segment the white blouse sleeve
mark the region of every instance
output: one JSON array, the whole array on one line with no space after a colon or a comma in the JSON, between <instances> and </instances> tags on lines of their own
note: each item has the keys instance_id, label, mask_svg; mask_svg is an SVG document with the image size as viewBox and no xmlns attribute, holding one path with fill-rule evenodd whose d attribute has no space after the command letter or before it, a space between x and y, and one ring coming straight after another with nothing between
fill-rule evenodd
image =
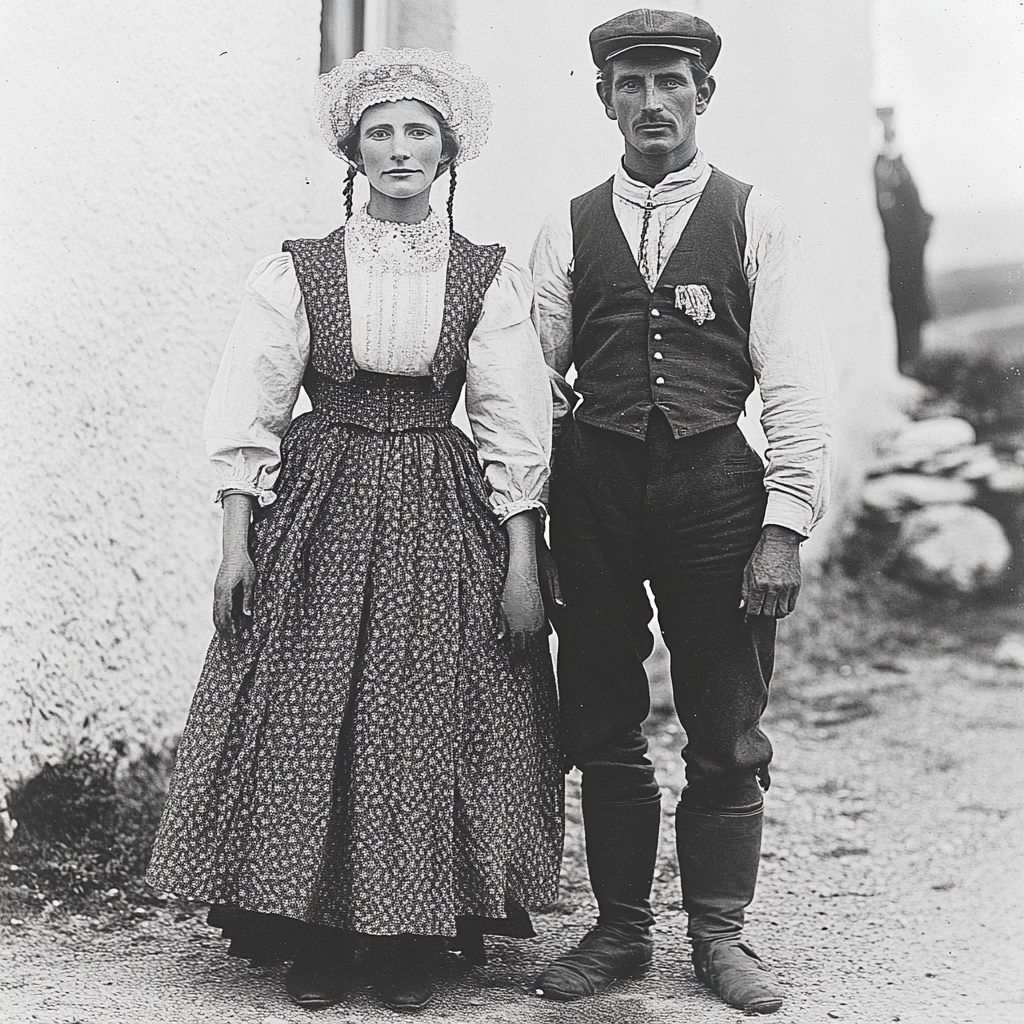
<instances>
[{"instance_id":1,"label":"white blouse sleeve","mask_svg":"<svg viewBox=\"0 0 1024 1024\"><path fill-rule=\"evenodd\" d=\"M203 435L207 454L223 478L214 498L219 502L226 493L237 492L250 495L266 506L276 499L273 489L280 469L280 441L289 426L309 354L309 329L290 253L279 253L259 261L247 279L241 309L231 331L214 384L204 420Z\"/></svg>"},{"instance_id":2,"label":"white blouse sleeve","mask_svg":"<svg viewBox=\"0 0 1024 1024\"><path fill-rule=\"evenodd\" d=\"M544 511L541 495L548 476L552 414L552 400L546 363L531 318L532 284L528 273L506 259L486 293L482 316L470 339L467 363L466 408L485 478L490 486L493 511L501 522L522 511L535 508Z\"/></svg>"}]
</instances>

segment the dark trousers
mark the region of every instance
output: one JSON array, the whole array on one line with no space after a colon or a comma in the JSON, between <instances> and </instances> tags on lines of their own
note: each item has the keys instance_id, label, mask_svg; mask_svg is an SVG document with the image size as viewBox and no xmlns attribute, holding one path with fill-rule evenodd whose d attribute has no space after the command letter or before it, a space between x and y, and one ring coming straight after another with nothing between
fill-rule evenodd
<instances>
[{"instance_id":1,"label":"dark trousers","mask_svg":"<svg viewBox=\"0 0 1024 1024\"><path fill-rule=\"evenodd\" d=\"M773 748L758 724L767 702L774 657L775 620L746 623L739 607L743 570L759 538L766 502L762 465L735 425L676 440L663 414L653 411L645 440L575 422L562 442L551 491L551 546L560 571L565 606L556 623L559 642L558 673L566 757L582 769L585 801L590 777L602 791L598 799L645 800L657 793L641 727L650 710L650 694L643 663L653 650L652 613L643 582L649 579L669 654L675 705L686 734L687 805L714 812L759 807Z\"/></svg>"}]
</instances>

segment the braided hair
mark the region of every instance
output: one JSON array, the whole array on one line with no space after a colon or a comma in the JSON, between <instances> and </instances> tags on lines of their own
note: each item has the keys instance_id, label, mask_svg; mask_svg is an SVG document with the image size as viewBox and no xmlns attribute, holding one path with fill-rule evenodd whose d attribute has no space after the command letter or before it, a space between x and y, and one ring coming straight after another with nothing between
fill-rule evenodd
<instances>
[{"instance_id":1,"label":"braided hair","mask_svg":"<svg viewBox=\"0 0 1024 1024\"><path fill-rule=\"evenodd\" d=\"M456 166L453 163L449 169L449 176L450 180L448 201L447 206L450 233L454 234L453 208L457 182Z\"/></svg>"},{"instance_id":2,"label":"braided hair","mask_svg":"<svg viewBox=\"0 0 1024 1024\"><path fill-rule=\"evenodd\" d=\"M442 161L447 161L450 179L449 196L447 205L450 230L454 234L453 207L456 186L456 173L454 163L458 156L460 148L459 138L450 124L435 108L423 101L419 101L437 121L442 143ZM354 163L359 155L359 127L358 122L343 136L338 139L337 144L338 153L350 161L343 193L346 207L346 220L351 217L353 209L354 184L357 173ZM444 171L439 167L439 174Z\"/></svg>"},{"instance_id":3,"label":"braided hair","mask_svg":"<svg viewBox=\"0 0 1024 1024\"><path fill-rule=\"evenodd\" d=\"M352 217L353 208L354 186L357 173L356 167L350 164L347 173L346 183L343 190L344 200L345 198L346 221Z\"/></svg>"}]
</instances>

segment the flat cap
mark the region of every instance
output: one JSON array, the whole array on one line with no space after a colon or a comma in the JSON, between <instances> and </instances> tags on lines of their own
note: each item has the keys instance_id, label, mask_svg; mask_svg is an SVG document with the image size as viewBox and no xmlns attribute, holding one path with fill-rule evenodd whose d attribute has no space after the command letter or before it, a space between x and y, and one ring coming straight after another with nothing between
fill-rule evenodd
<instances>
[{"instance_id":1,"label":"flat cap","mask_svg":"<svg viewBox=\"0 0 1024 1024\"><path fill-rule=\"evenodd\" d=\"M600 68L611 58L633 49L644 47L666 48L700 57L709 71L717 59L721 48L721 39L709 23L700 18L681 12L642 8L624 13L594 28L588 36L594 63Z\"/></svg>"}]
</instances>

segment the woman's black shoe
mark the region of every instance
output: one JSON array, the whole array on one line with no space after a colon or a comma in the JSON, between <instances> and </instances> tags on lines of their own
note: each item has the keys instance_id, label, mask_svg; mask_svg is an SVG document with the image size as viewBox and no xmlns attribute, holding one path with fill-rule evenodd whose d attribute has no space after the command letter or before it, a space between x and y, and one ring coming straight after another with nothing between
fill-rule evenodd
<instances>
[{"instance_id":1,"label":"woman's black shoe","mask_svg":"<svg viewBox=\"0 0 1024 1024\"><path fill-rule=\"evenodd\" d=\"M294 1003L307 1010L319 1010L334 1005L341 997L343 979L336 959L317 955L298 957L286 973L285 978L286 991Z\"/></svg>"},{"instance_id":2,"label":"woman's black shoe","mask_svg":"<svg viewBox=\"0 0 1024 1024\"><path fill-rule=\"evenodd\" d=\"M434 992L427 968L422 944L416 941L416 937L403 936L385 943L378 970L377 991L380 1000L391 1009L402 1012L415 1012L425 1007L433 997Z\"/></svg>"}]
</instances>

